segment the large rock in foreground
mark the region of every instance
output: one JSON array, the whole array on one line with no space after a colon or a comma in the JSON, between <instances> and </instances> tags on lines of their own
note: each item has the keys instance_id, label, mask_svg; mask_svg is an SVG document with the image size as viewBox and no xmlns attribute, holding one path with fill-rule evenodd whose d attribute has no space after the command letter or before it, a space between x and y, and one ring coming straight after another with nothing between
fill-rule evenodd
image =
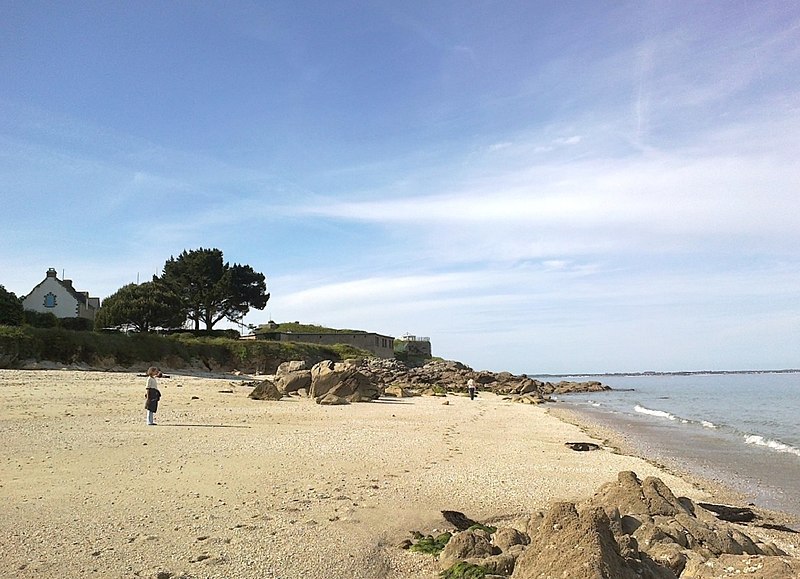
<instances>
[{"instance_id":1,"label":"large rock in foreground","mask_svg":"<svg viewBox=\"0 0 800 579\"><path fill-rule=\"evenodd\" d=\"M439 561L442 568L451 570L460 565L476 565L496 576L508 576L518 579L719 579L743 576L752 579L783 579L800 578L800 562L755 533L747 534L748 527L719 520L712 511L701 508L688 498L678 497L658 478L650 477L641 480L632 472L620 472L616 481L603 485L593 497L580 504L564 502L554 504L547 512L533 514L520 529L500 528L496 530L479 525L454 534L442 552Z\"/></svg>"},{"instance_id":2,"label":"large rock in foreground","mask_svg":"<svg viewBox=\"0 0 800 579\"><path fill-rule=\"evenodd\" d=\"M623 549L617 541L611 529L611 522L603 509L598 507L586 509L579 513L573 503L557 503L546 514L537 533L532 536L531 543L518 559L512 577L523 579L536 579L546 577L556 577L563 579L675 579L674 573L652 562L649 558L638 551L634 542L626 541Z\"/></svg>"}]
</instances>

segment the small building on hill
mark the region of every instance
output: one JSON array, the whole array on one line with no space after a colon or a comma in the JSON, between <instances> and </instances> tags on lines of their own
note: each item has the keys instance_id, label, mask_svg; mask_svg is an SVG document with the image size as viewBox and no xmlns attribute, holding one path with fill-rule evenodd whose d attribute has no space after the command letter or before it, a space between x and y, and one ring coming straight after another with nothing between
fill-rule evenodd
<instances>
[{"instance_id":1,"label":"small building on hill","mask_svg":"<svg viewBox=\"0 0 800 579\"><path fill-rule=\"evenodd\" d=\"M275 331L269 326L262 326L253 332L256 339L289 342L300 342L326 345L345 344L369 351L381 358L394 358L394 337L368 332L357 332L313 333Z\"/></svg>"},{"instance_id":2,"label":"small building on hill","mask_svg":"<svg viewBox=\"0 0 800 579\"><path fill-rule=\"evenodd\" d=\"M48 268L45 279L33 288L29 294L22 298L23 307L28 310L44 313L51 313L60 318L85 318L94 321L95 313L100 307L100 298L90 297L88 292L75 290L70 279L59 280L55 268Z\"/></svg>"},{"instance_id":3,"label":"small building on hill","mask_svg":"<svg viewBox=\"0 0 800 579\"><path fill-rule=\"evenodd\" d=\"M395 340L395 347L396 351L411 356L428 358L432 357L431 341L429 337L418 336L406 334Z\"/></svg>"}]
</instances>

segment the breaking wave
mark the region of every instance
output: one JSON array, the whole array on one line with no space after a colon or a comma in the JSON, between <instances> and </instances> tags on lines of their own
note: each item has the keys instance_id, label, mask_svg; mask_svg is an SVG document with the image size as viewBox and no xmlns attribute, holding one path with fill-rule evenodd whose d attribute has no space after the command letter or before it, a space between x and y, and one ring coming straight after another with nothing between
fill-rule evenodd
<instances>
[{"instance_id":1,"label":"breaking wave","mask_svg":"<svg viewBox=\"0 0 800 579\"><path fill-rule=\"evenodd\" d=\"M637 404L633 409L638 413L660 418L664 418L673 421L677 421L683 424L690 424L692 423L701 425L706 428L713 429L720 428L715 424L706 420L692 420L677 416L669 412L661 410L651 409Z\"/></svg>"},{"instance_id":2,"label":"breaking wave","mask_svg":"<svg viewBox=\"0 0 800 579\"><path fill-rule=\"evenodd\" d=\"M750 434L744 434L744 440L745 444L765 448L776 452L787 453L800 456L800 448L772 439L763 436ZM637 404L633 409L638 413L658 418L666 419L684 424L692 423L700 425L705 428L714 429L719 429L719 426L707 420L688 420L666 411L648 408Z\"/></svg>"},{"instance_id":3,"label":"breaking wave","mask_svg":"<svg viewBox=\"0 0 800 579\"><path fill-rule=\"evenodd\" d=\"M639 413L657 417L665 418L673 421L677 419L677 417L668 412L665 411L649 409L640 405L636 405L634 410Z\"/></svg>"},{"instance_id":4,"label":"breaking wave","mask_svg":"<svg viewBox=\"0 0 800 579\"><path fill-rule=\"evenodd\" d=\"M747 444L765 447L778 452L788 453L800 456L800 449L776 440L769 439L758 435L747 435L745 438L745 443Z\"/></svg>"}]
</instances>

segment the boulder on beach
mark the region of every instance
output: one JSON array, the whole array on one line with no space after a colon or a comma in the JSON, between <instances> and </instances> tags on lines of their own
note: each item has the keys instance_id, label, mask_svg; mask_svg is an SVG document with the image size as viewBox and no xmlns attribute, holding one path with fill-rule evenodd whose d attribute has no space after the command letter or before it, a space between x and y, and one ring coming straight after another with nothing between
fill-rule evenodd
<instances>
[{"instance_id":1,"label":"boulder on beach","mask_svg":"<svg viewBox=\"0 0 800 579\"><path fill-rule=\"evenodd\" d=\"M258 400L279 400L282 398L282 394L271 380L267 379L256 382L254 388L249 395L250 398Z\"/></svg>"},{"instance_id":2,"label":"boulder on beach","mask_svg":"<svg viewBox=\"0 0 800 579\"><path fill-rule=\"evenodd\" d=\"M289 373L307 370L307 366L305 360L294 360L281 363L278 367L276 371L276 376Z\"/></svg>"},{"instance_id":3,"label":"boulder on beach","mask_svg":"<svg viewBox=\"0 0 800 579\"><path fill-rule=\"evenodd\" d=\"M519 530L509 527L503 527L497 529L495 533L492 534L492 543L502 552L506 552L515 546L527 546L530 542L530 537L525 533Z\"/></svg>"},{"instance_id":4,"label":"boulder on beach","mask_svg":"<svg viewBox=\"0 0 800 579\"><path fill-rule=\"evenodd\" d=\"M286 372L276 374L275 379L275 384L279 391L285 394L290 394L303 389L309 390L312 381L311 372L308 370L298 370Z\"/></svg>"},{"instance_id":5,"label":"boulder on beach","mask_svg":"<svg viewBox=\"0 0 800 579\"><path fill-rule=\"evenodd\" d=\"M414 394L409 390L398 385L393 385L385 387L384 391L384 395L390 397L401 398L410 397Z\"/></svg>"},{"instance_id":6,"label":"boulder on beach","mask_svg":"<svg viewBox=\"0 0 800 579\"><path fill-rule=\"evenodd\" d=\"M327 360L315 365L311 371L311 381L309 396L318 401L327 395L333 395L344 399L348 402L359 402L375 400L381 396L381 389L365 374L360 371L357 363L353 361L346 361L342 363L337 363Z\"/></svg>"},{"instance_id":7,"label":"boulder on beach","mask_svg":"<svg viewBox=\"0 0 800 579\"><path fill-rule=\"evenodd\" d=\"M315 398L316 403L322 405L347 405L351 403L345 398L334 394L329 392L330 393Z\"/></svg>"},{"instance_id":8,"label":"boulder on beach","mask_svg":"<svg viewBox=\"0 0 800 579\"><path fill-rule=\"evenodd\" d=\"M477 530L465 530L454 535L449 541L439 556L439 562L442 569L447 569L460 561L464 561L468 559L480 559L495 554L489 535L485 531Z\"/></svg>"},{"instance_id":9,"label":"boulder on beach","mask_svg":"<svg viewBox=\"0 0 800 579\"><path fill-rule=\"evenodd\" d=\"M281 393L286 394L291 394L303 389L309 389L311 384L311 372L306 367L305 361L301 360L282 362L277 368L274 380L276 386Z\"/></svg>"}]
</instances>

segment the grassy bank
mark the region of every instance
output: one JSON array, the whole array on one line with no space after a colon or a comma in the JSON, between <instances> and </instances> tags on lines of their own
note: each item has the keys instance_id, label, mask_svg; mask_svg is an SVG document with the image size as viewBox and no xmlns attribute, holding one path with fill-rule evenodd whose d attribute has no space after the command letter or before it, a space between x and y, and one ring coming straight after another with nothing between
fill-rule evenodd
<instances>
[{"instance_id":1,"label":"grassy bank","mask_svg":"<svg viewBox=\"0 0 800 579\"><path fill-rule=\"evenodd\" d=\"M237 369L247 372L273 373L280 363L289 360L304 360L310 364L327 359L340 360L345 358L371 356L368 352L344 345L327 346L302 343L259 341L246 341L215 337L199 337L189 334L178 334L167 336L148 334L99 333L67 330L60 328L45 328L0 326L0 368L13 368L28 360L56 362L66 364L83 364L104 368L119 366L128 367L146 364L155 364L175 368L201 365L212 370L228 370Z\"/></svg>"}]
</instances>

